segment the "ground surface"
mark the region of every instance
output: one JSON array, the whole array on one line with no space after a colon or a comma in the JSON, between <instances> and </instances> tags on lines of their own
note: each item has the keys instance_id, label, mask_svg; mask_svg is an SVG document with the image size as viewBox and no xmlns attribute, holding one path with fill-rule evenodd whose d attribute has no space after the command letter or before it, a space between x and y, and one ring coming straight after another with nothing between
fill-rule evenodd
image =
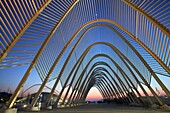
<instances>
[{"instance_id":1,"label":"ground surface","mask_svg":"<svg viewBox=\"0 0 170 113\"><path fill-rule=\"evenodd\" d=\"M139 107L133 107L123 106L111 104L86 104L84 105L83 105L75 107L64 108L56 109L56 108L52 110L42 110L37 113L167 113L170 111L164 111L156 109L151 109ZM18 111L18 113L35 113L37 112L32 112Z\"/></svg>"}]
</instances>

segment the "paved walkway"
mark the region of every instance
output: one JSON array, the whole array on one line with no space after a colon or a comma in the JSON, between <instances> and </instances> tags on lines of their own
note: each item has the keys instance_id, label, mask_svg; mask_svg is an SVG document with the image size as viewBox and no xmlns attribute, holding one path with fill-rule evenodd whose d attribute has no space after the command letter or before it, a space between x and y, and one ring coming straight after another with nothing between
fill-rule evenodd
<instances>
[{"instance_id":1,"label":"paved walkway","mask_svg":"<svg viewBox=\"0 0 170 113\"><path fill-rule=\"evenodd\" d=\"M110 104L85 104L87 105L83 105L75 107L64 108L49 110L42 110L39 112L37 113L167 113L170 111L165 111L150 109L138 107L128 107L124 106L124 107L116 105ZM34 112L28 112L22 111L18 111L18 113L36 113Z\"/></svg>"}]
</instances>

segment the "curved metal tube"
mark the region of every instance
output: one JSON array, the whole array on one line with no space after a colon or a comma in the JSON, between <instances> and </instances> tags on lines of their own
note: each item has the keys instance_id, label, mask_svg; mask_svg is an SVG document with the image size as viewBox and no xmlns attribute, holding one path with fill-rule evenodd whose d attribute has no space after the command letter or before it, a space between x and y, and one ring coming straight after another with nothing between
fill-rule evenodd
<instances>
[{"instance_id":1,"label":"curved metal tube","mask_svg":"<svg viewBox=\"0 0 170 113\"><path fill-rule=\"evenodd\" d=\"M112 59L110 57L106 55L102 55L102 54L97 56L105 56L105 57L108 57L109 59ZM92 60L90 60L86 67L84 68L87 69L87 67ZM71 98L73 93L72 92L70 98L69 98L68 103ZM137 81L138 84L140 84L140 82L139 81ZM73 87L73 91L75 89L75 87ZM148 94L146 93L146 96L148 96ZM90 72L93 69L91 68ZM82 75L80 75L80 78ZM85 84L85 83L82 83L82 84ZM113 62L115 61L112 60ZM93 57L92 59L94 59ZM77 63L75 65L77 65ZM82 71L85 72L85 71ZM143 90L145 90L143 89ZM96 65L96 64L95 65ZM92 67L93 67L93 66ZM120 68L119 68L120 69ZM120 70L121 71L121 70ZM132 72L133 73L133 72ZM87 74L88 75L88 74ZM76 84L77 84L77 83Z\"/></svg>"},{"instance_id":2,"label":"curved metal tube","mask_svg":"<svg viewBox=\"0 0 170 113\"><path fill-rule=\"evenodd\" d=\"M79 29L77 33L76 31L76 34L73 36L76 36L79 31ZM84 27L83 25L82 28ZM126 42L127 44L127 39ZM122 38L122 37L121 36L121 38ZM129 44L128 43L128 45L129 45ZM132 47L131 46L131 48L132 48Z\"/></svg>"},{"instance_id":3,"label":"curved metal tube","mask_svg":"<svg viewBox=\"0 0 170 113\"><path fill-rule=\"evenodd\" d=\"M9 45L9 47L8 45L0 56L0 62L6 57L9 51L13 48L16 43L28 28L32 23L38 16L45 8L52 0L47 0L41 7L41 8L37 10L31 19L26 23L23 24L25 24L18 34L16 34L16 35Z\"/></svg>"},{"instance_id":4,"label":"curved metal tube","mask_svg":"<svg viewBox=\"0 0 170 113\"><path fill-rule=\"evenodd\" d=\"M119 56L120 58L121 56L125 57L122 53L111 44L110 44L106 42L97 42L91 45L92 46L93 45L100 44L104 44L112 48ZM163 103L159 98L155 92L149 85L144 78L139 72L138 70L138 73L140 77L148 87L158 100L160 103L160 105L163 105ZM125 59L129 61L127 62L130 62L127 58ZM132 65L134 64L130 63L128 64ZM135 68L135 66L132 67ZM135 70L137 70L136 68ZM121 55L120 56L120 54L121 54ZM89 46L89 47L90 47L90 46Z\"/></svg>"},{"instance_id":5,"label":"curved metal tube","mask_svg":"<svg viewBox=\"0 0 170 113\"><path fill-rule=\"evenodd\" d=\"M100 56L109 57L107 58L111 59L109 56L100 54L96 56ZM92 60L90 60L86 67L84 68L87 69L87 67ZM69 101L72 95L71 93L71 95L68 101ZM93 67L97 65L95 63L94 66L91 66ZM75 88L76 87L73 87L73 92ZM94 68L91 68L91 70L89 72L93 69ZM91 59L94 59L95 57L94 55L94 58ZM77 65L77 64L78 63L74 64ZM81 74L80 78L82 76ZM139 84L141 83L139 82L138 82ZM83 83L81 84L86 84L84 83ZM87 75L89 75L88 73ZM112 61L113 61L113 60L112 59ZM121 70L120 69L120 71L121 71ZM83 72L84 72L84 71L83 70ZM77 84L77 83L76 82L76 84Z\"/></svg>"},{"instance_id":6,"label":"curved metal tube","mask_svg":"<svg viewBox=\"0 0 170 113\"><path fill-rule=\"evenodd\" d=\"M102 77L104 79L104 81L106 81L106 79L104 77L106 77L108 81L109 80L110 83L110 82L112 87L109 88L112 90L113 93L113 92L116 98L116 93L114 91L115 90L115 86L112 84L112 82L109 80L109 78L106 76L106 74L103 73L101 76L104 76L104 77ZM84 96L84 101L86 97L86 95ZM111 94L111 98L113 98ZM93 78L90 78L93 79ZM96 84L97 85L98 83ZM109 85L110 86L110 84ZM99 82L100 83L100 82ZM108 84L108 83L107 84ZM106 86L107 86L107 85ZM114 87L114 88L113 87ZM112 89L113 88L113 89ZM125 96L125 95L124 96Z\"/></svg>"},{"instance_id":7,"label":"curved metal tube","mask_svg":"<svg viewBox=\"0 0 170 113\"><path fill-rule=\"evenodd\" d=\"M107 70L104 70L105 72L108 73L109 76L110 76L113 82L115 83L116 86L117 86L118 90L121 90L119 92L121 94L120 92L124 92L127 94L129 93L130 94L126 86L125 85L122 81L117 74L115 75L115 72L113 70L112 71L118 80L121 86L122 86L123 90L120 88L119 84L115 80ZM134 101L133 98L131 96L129 100L132 102L133 101ZM105 64L102 63L101 61L101 64L98 64L98 65L101 65L102 64L102 65L105 65ZM86 81L90 81L90 79L92 79L92 77L90 76L89 80ZM122 93L123 95L122 96L126 96ZM108 65L106 65L107 66L110 68ZM128 93L125 92L128 91ZM83 91L82 94L84 94ZM114 86L113 84L112 86ZM83 88L81 88L82 90ZM123 91L123 90L125 90ZM97 62L98 63L98 62ZM100 62L99 63L100 63ZM132 100L132 101L131 101Z\"/></svg>"},{"instance_id":8,"label":"curved metal tube","mask_svg":"<svg viewBox=\"0 0 170 113\"><path fill-rule=\"evenodd\" d=\"M133 4L128 0L122 0L123 2L127 4L135 10L139 12L143 15L151 22L156 26L164 33L170 38L170 34L169 30L158 21L152 16L145 12L140 8L139 8Z\"/></svg>"},{"instance_id":9,"label":"curved metal tube","mask_svg":"<svg viewBox=\"0 0 170 113\"><path fill-rule=\"evenodd\" d=\"M6 106L8 108L12 108L13 105L21 90L26 81L29 76L29 75L36 63L44 49L48 43L52 36L59 26L63 20L69 12L77 2L76 0L68 9L63 16L56 25L51 32L44 41L37 53L34 58L32 62L27 70L24 75L20 82L15 90L8 103ZM31 107L35 105L35 103L37 100L41 92L45 85L45 84L47 81L49 77L46 77L41 86L35 97L32 102L30 106Z\"/></svg>"}]
</instances>

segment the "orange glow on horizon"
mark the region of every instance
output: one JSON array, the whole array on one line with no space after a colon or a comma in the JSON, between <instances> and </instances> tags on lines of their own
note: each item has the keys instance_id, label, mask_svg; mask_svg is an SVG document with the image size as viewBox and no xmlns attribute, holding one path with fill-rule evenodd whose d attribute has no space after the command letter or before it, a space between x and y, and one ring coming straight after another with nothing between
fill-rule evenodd
<instances>
[{"instance_id":1,"label":"orange glow on horizon","mask_svg":"<svg viewBox=\"0 0 170 113\"><path fill-rule=\"evenodd\" d=\"M93 87L92 87L89 92L86 98L87 101L95 101L103 99L102 95L100 93L97 88Z\"/></svg>"},{"instance_id":2,"label":"orange glow on horizon","mask_svg":"<svg viewBox=\"0 0 170 113\"><path fill-rule=\"evenodd\" d=\"M166 96L166 93L159 87L158 86L155 88L156 84L155 86L152 86L152 88L158 96ZM153 96L152 92L144 85L142 83L142 85L148 94L149 96ZM138 86L138 90L141 95L141 96L145 96L145 95L141 88L139 87ZM156 88L157 88L158 91L156 91ZM158 92L159 92L159 93L158 94Z\"/></svg>"}]
</instances>

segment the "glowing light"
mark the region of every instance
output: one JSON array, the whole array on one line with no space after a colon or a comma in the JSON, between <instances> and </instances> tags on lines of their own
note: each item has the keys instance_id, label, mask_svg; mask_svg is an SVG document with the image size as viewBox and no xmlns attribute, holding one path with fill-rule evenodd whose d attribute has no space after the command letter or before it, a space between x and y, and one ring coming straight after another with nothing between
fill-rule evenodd
<instances>
[{"instance_id":1,"label":"glowing light","mask_svg":"<svg viewBox=\"0 0 170 113\"><path fill-rule=\"evenodd\" d=\"M97 88L93 87L92 87L89 92L86 98L87 101L95 101L103 99L102 95L100 93Z\"/></svg>"}]
</instances>

